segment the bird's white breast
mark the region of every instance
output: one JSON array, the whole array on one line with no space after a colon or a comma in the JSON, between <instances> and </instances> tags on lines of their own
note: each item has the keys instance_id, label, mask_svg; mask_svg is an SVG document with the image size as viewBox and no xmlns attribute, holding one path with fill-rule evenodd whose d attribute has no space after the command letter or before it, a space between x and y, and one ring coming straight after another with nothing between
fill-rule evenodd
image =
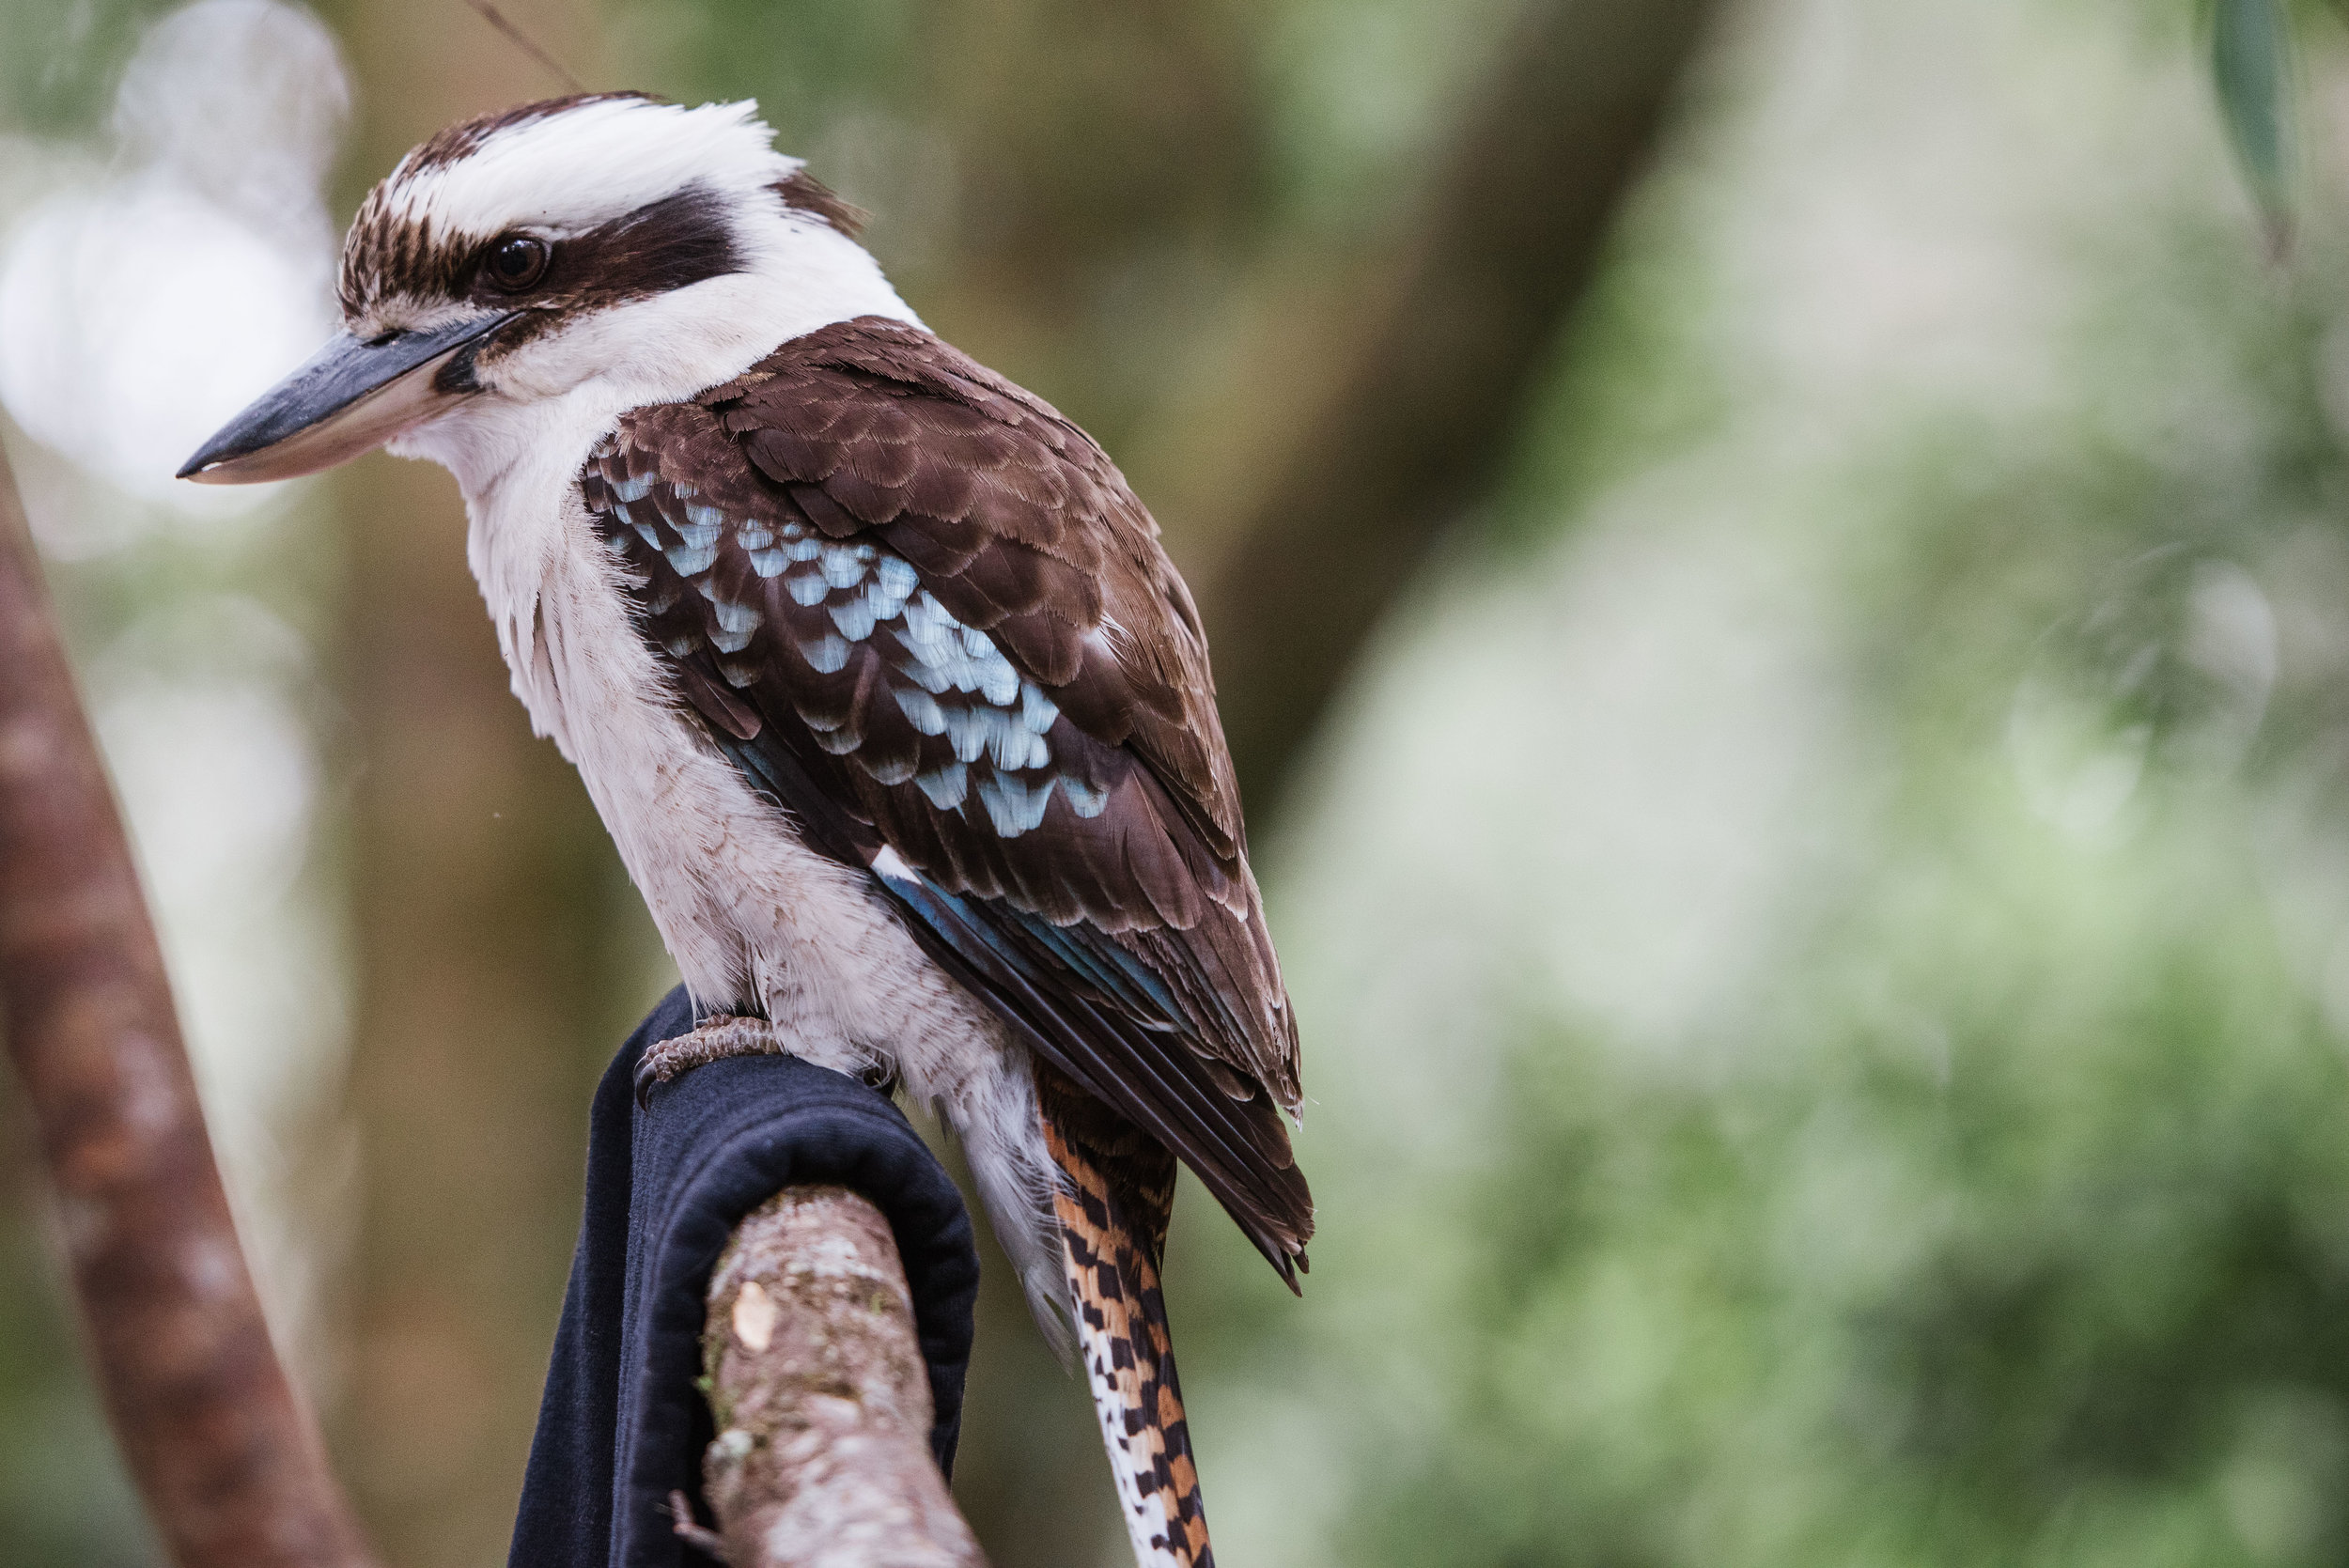
<instances>
[{"instance_id":1,"label":"bird's white breast","mask_svg":"<svg viewBox=\"0 0 2349 1568\"><path fill-rule=\"evenodd\" d=\"M810 850L782 810L755 795L679 703L628 611L614 559L599 542L570 478L572 463L559 484L520 468L469 498L472 562L494 617L515 687L539 734L552 737L578 770L696 1001L709 1007L758 1007L772 1022L782 1049L851 1074L877 1065L902 1078L910 1095L939 1112L963 1141L986 1204L1048 1335L1066 1349L1065 1296L1031 1066L1000 1020L923 953L864 874ZM581 462L599 429L574 443Z\"/></svg>"},{"instance_id":2,"label":"bird's white breast","mask_svg":"<svg viewBox=\"0 0 2349 1568\"><path fill-rule=\"evenodd\" d=\"M786 815L754 794L686 710L630 613L618 565L597 538L574 483L591 444L609 426L554 399L517 411L537 428L507 465L468 482L469 557L494 622L515 690L538 733L552 738L577 768L696 1001L712 1007L759 1008L790 1032L795 1052L839 1066L860 1066L892 1044L892 998L931 967L870 888L867 877L808 849Z\"/></svg>"}]
</instances>

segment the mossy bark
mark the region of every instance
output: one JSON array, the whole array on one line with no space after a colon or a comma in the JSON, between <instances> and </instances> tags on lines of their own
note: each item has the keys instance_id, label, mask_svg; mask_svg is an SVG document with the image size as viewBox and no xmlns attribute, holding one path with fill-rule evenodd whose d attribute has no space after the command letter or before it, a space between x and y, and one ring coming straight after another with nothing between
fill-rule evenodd
<instances>
[{"instance_id":1,"label":"mossy bark","mask_svg":"<svg viewBox=\"0 0 2349 1568\"><path fill-rule=\"evenodd\" d=\"M933 1405L914 1327L910 1293L888 1224L872 1203L841 1187L789 1188L746 1217L712 1275L704 1341L705 1388L719 1432L705 1456L705 1487L732 1568L978 1568L985 1560L949 1494L928 1445Z\"/></svg>"}]
</instances>

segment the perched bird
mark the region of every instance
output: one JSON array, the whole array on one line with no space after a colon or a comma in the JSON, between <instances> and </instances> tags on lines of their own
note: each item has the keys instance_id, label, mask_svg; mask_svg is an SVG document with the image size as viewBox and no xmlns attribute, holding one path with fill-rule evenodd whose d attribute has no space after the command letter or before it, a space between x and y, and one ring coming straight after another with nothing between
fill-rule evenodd
<instances>
[{"instance_id":1,"label":"perched bird","mask_svg":"<svg viewBox=\"0 0 2349 1568\"><path fill-rule=\"evenodd\" d=\"M1293 1289L1315 1221L1283 1117L1300 1106L1298 1035L1253 879L1198 613L1146 511L1097 444L1053 409L929 334L857 241L857 214L774 146L753 104L682 106L630 93L546 101L450 127L409 153L364 202L340 258L341 334L199 450L181 475L212 483L275 479L321 470L379 445L446 465L465 493L469 558L532 722L577 767L697 1004L698 1028L647 1054L639 1091L724 1054L784 1051L901 1089L952 1126L1043 1332L1084 1365L1139 1560L1149 1567L1212 1562L1159 1281L1177 1158L1188 1163Z\"/></svg>"}]
</instances>

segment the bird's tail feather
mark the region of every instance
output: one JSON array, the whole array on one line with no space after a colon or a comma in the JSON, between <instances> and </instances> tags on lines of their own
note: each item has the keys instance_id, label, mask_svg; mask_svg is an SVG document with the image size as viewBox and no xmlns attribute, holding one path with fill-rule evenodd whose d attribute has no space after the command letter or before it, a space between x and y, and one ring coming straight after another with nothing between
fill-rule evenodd
<instances>
[{"instance_id":1,"label":"bird's tail feather","mask_svg":"<svg viewBox=\"0 0 2349 1568\"><path fill-rule=\"evenodd\" d=\"M1174 1189L1174 1161L1160 1146L1066 1085L1064 1093L1042 1095L1043 1130L1060 1178L1055 1203L1081 1358L1138 1561L1142 1568L1212 1568L1213 1560L1160 1287L1159 1267Z\"/></svg>"}]
</instances>

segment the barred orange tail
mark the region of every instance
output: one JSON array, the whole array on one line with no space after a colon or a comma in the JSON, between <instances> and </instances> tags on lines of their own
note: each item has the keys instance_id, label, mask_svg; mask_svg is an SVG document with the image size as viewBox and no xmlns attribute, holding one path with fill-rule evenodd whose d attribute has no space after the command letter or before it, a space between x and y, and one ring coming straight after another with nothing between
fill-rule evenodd
<instances>
[{"instance_id":1,"label":"barred orange tail","mask_svg":"<svg viewBox=\"0 0 2349 1568\"><path fill-rule=\"evenodd\" d=\"M1081 1357L1138 1561L1144 1568L1212 1568L1213 1560L1159 1282L1159 1267L1174 1184L1175 1160L1163 1148L1047 1069L1041 1095L1044 1132L1060 1178L1055 1199Z\"/></svg>"}]
</instances>

